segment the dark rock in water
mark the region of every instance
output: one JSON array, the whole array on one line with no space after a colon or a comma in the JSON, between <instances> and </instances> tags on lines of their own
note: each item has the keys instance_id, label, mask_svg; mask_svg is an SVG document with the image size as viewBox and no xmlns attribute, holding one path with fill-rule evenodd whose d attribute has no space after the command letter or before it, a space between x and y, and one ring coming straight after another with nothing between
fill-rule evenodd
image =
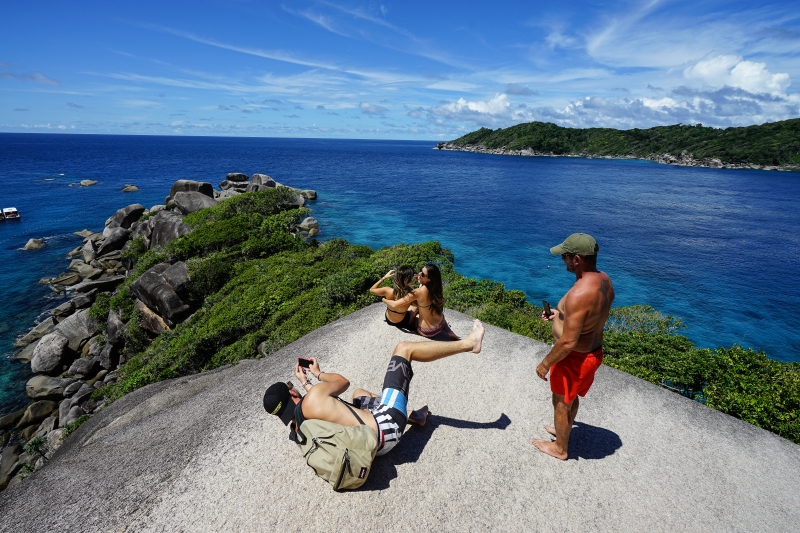
<instances>
[{"instance_id":1,"label":"dark rock in water","mask_svg":"<svg viewBox=\"0 0 800 533\"><path fill-rule=\"evenodd\" d=\"M22 468L22 464L18 460L19 456L23 453L23 449L21 445L15 445L4 448L2 454L2 459L0 459L0 490L5 490L13 476Z\"/></svg>"},{"instance_id":2,"label":"dark rock in water","mask_svg":"<svg viewBox=\"0 0 800 533\"><path fill-rule=\"evenodd\" d=\"M172 186L169 195L169 197L174 199L176 194L180 192L198 192L207 196L213 198L213 188L211 183L191 180L177 180Z\"/></svg>"},{"instance_id":3,"label":"dark rock in water","mask_svg":"<svg viewBox=\"0 0 800 533\"><path fill-rule=\"evenodd\" d=\"M95 374L100 369L99 358L82 358L74 361L70 367L67 373L76 377L82 379Z\"/></svg>"},{"instance_id":4,"label":"dark rock in water","mask_svg":"<svg viewBox=\"0 0 800 533\"><path fill-rule=\"evenodd\" d=\"M67 257L72 258L76 257L82 254L82 249L81 247L77 247L71 251L67 254Z\"/></svg>"},{"instance_id":5,"label":"dark rock in water","mask_svg":"<svg viewBox=\"0 0 800 533\"><path fill-rule=\"evenodd\" d=\"M107 334L108 343L112 345L117 346L124 341L124 335L126 327L122 319L122 311L111 310L108 315L106 332Z\"/></svg>"},{"instance_id":6,"label":"dark rock in water","mask_svg":"<svg viewBox=\"0 0 800 533\"><path fill-rule=\"evenodd\" d=\"M50 373L61 368L62 362L66 355L69 344L69 339L59 332L55 331L44 336L39 342L33 352L33 356L31 360L31 370L35 373Z\"/></svg>"},{"instance_id":7,"label":"dark rock in water","mask_svg":"<svg viewBox=\"0 0 800 533\"><path fill-rule=\"evenodd\" d=\"M24 347L36 340L41 339L44 335L48 333L55 327L56 321L51 317L49 317L36 326L28 333L13 344L17 347Z\"/></svg>"},{"instance_id":8,"label":"dark rock in water","mask_svg":"<svg viewBox=\"0 0 800 533\"><path fill-rule=\"evenodd\" d=\"M95 232L86 229L76 232L74 232L74 236L75 235L85 238L95 233Z\"/></svg>"},{"instance_id":9,"label":"dark rock in water","mask_svg":"<svg viewBox=\"0 0 800 533\"><path fill-rule=\"evenodd\" d=\"M74 379L51 377L42 375L38 375L30 379L26 385L26 393L28 397L35 400L42 399L57 399L62 398L65 388L75 382Z\"/></svg>"},{"instance_id":10,"label":"dark rock in water","mask_svg":"<svg viewBox=\"0 0 800 533\"><path fill-rule=\"evenodd\" d=\"M138 221L146 209L143 205L136 203L138 204L132 204L117 211L111 217L106 220L105 225L108 228L116 228L120 227L124 229L129 229L134 222Z\"/></svg>"},{"instance_id":11,"label":"dark rock in water","mask_svg":"<svg viewBox=\"0 0 800 533\"><path fill-rule=\"evenodd\" d=\"M146 330L156 335L158 335L170 329L163 319L140 300L137 300L134 308L140 313L141 317L140 325Z\"/></svg>"},{"instance_id":12,"label":"dark rock in water","mask_svg":"<svg viewBox=\"0 0 800 533\"><path fill-rule=\"evenodd\" d=\"M81 180L80 182L80 186L82 187L86 187L93 186L97 184L97 180L91 180L87 179L85 180Z\"/></svg>"},{"instance_id":13,"label":"dark rock in water","mask_svg":"<svg viewBox=\"0 0 800 533\"><path fill-rule=\"evenodd\" d=\"M100 354L99 359L99 363L102 368L109 370L111 370L117 367L119 363L119 355L118 350L114 346L110 344L106 344L103 348Z\"/></svg>"},{"instance_id":14,"label":"dark rock in water","mask_svg":"<svg viewBox=\"0 0 800 533\"><path fill-rule=\"evenodd\" d=\"M44 238L31 238L22 248L22 250L35 250L44 247Z\"/></svg>"},{"instance_id":15,"label":"dark rock in water","mask_svg":"<svg viewBox=\"0 0 800 533\"><path fill-rule=\"evenodd\" d=\"M171 267L167 264L161 264L155 266L144 273L130 285L130 292L151 309L156 310L159 314L173 323L177 323L189 313L190 309L181 299L165 277L160 274ZM173 273L177 276L178 268Z\"/></svg>"},{"instance_id":16,"label":"dark rock in water","mask_svg":"<svg viewBox=\"0 0 800 533\"><path fill-rule=\"evenodd\" d=\"M121 228L115 228L111 230L105 240L97 250L97 256L101 256L110 252L121 249L130 237L131 231L120 227Z\"/></svg>"},{"instance_id":17,"label":"dark rock in water","mask_svg":"<svg viewBox=\"0 0 800 533\"><path fill-rule=\"evenodd\" d=\"M26 411L26 408L24 408L10 414L4 416L0 418L0 431L7 430L16 425L22 418Z\"/></svg>"},{"instance_id":18,"label":"dark rock in water","mask_svg":"<svg viewBox=\"0 0 800 533\"><path fill-rule=\"evenodd\" d=\"M122 187L121 192L135 192L139 190L139 189L136 185L130 184L125 184L123 188Z\"/></svg>"},{"instance_id":19,"label":"dark rock in water","mask_svg":"<svg viewBox=\"0 0 800 533\"><path fill-rule=\"evenodd\" d=\"M75 292L89 292L95 290L102 292L111 291L125 280L125 275L117 275L101 279L84 281L69 288L70 291Z\"/></svg>"},{"instance_id":20,"label":"dark rock in water","mask_svg":"<svg viewBox=\"0 0 800 533\"><path fill-rule=\"evenodd\" d=\"M159 249L180 236L187 234L191 232L191 228L187 225L183 223L183 215L170 211L161 211L156 215L150 239L150 249Z\"/></svg>"},{"instance_id":21,"label":"dark rock in water","mask_svg":"<svg viewBox=\"0 0 800 533\"><path fill-rule=\"evenodd\" d=\"M247 175L242 173L228 173L226 177L226 180L230 182L247 182L249 179Z\"/></svg>"},{"instance_id":22,"label":"dark rock in water","mask_svg":"<svg viewBox=\"0 0 800 533\"><path fill-rule=\"evenodd\" d=\"M254 185L260 185L265 186L269 188L273 188L276 187L276 182L269 176L262 174L253 174L251 178L250 183Z\"/></svg>"},{"instance_id":23,"label":"dark rock in water","mask_svg":"<svg viewBox=\"0 0 800 533\"><path fill-rule=\"evenodd\" d=\"M172 198L178 210L184 215L203 209L217 205L218 201L199 192L179 192Z\"/></svg>"},{"instance_id":24,"label":"dark rock in water","mask_svg":"<svg viewBox=\"0 0 800 533\"><path fill-rule=\"evenodd\" d=\"M319 223L315 218L311 217L306 217L298 226L301 230L305 231L309 231L313 228L319 228Z\"/></svg>"},{"instance_id":25,"label":"dark rock in water","mask_svg":"<svg viewBox=\"0 0 800 533\"><path fill-rule=\"evenodd\" d=\"M18 428L23 428L40 422L46 418L57 409L58 405L56 402L48 400L41 400L33 403L28 406L22 418L17 425Z\"/></svg>"}]
</instances>

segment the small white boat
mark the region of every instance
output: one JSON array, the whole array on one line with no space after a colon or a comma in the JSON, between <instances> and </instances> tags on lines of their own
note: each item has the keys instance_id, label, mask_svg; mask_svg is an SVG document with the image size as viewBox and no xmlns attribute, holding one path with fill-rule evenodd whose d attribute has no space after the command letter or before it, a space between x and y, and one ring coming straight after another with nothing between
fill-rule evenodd
<instances>
[{"instance_id":1,"label":"small white boat","mask_svg":"<svg viewBox=\"0 0 800 533\"><path fill-rule=\"evenodd\" d=\"M8 220L19 219L20 216L16 208L12 207L7 208L3 208L2 213L4 219Z\"/></svg>"}]
</instances>

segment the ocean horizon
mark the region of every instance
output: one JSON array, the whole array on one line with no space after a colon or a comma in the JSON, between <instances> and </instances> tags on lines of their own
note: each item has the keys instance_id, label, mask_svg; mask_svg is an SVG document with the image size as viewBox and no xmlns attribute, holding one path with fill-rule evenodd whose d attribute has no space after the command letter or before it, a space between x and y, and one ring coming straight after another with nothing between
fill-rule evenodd
<instances>
[{"instance_id":1,"label":"ocean horizon","mask_svg":"<svg viewBox=\"0 0 800 533\"><path fill-rule=\"evenodd\" d=\"M616 306L646 304L685 322L683 333L700 347L725 347L736 344L761 350L780 361L800 361L800 336L794 304L800 297L800 289L787 282L797 276L800 256L800 222L794 214L794 201L800 191L800 175L793 173L677 167L636 160L496 156L433 150L437 141L390 141L319 139L188 137L0 133L0 207L17 207L22 220L0 222L0 282L5 304L0 310L0 415L25 404L24 384L30 376L29 366L14 361L14 341L47 315L47 311L66 300L37 281L67 271L66 253L82 243L73 233L85 228L100 232L106 219L118 209L137 202L149 207L163 202L172 183L180 178L208 181L216 188L228 172L265 173L284 185L317 191L318 199L307 204L320 224L320 240L339 238L373 247L437 240L454 253L456 269L466 276L499 280L509 289L520 289L537 306L544 298L554 304L575 281L549 249L577 230L593 234L600 245L598 266L612 277L617 293ZM45 238L45 247L32 251L20 251L29 238ZM120 192L126 182L139 186L137 193ZM84 178L98 181L94 187L76 186Z\"/></svg>"}]
</instances>

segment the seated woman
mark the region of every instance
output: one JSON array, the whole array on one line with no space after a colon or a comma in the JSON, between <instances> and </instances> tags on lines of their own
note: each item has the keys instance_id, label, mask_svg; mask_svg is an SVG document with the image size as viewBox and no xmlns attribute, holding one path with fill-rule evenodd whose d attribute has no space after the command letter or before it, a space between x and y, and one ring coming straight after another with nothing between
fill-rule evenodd
<instances>
[{"instance_id":1,"label":"seated woman","mask_svg":"<svg viewBox=\"0 0 800 533\"><path fill-rule=\"evenodd\" d=\"M454 340L459 340L458 336L452 331L443 316L443 292L440 269L435 265L427 263L415 277L421 286L399 300L398 304L403 303L411 304L416 302L418 310L417 325L417 332L422 336L430 338L435 336L444 331Z\"/></svg>"},{"instance_id":2,"label":"seated woman","mask_svg":"<svg viewBox=\"0 0 800 533\"><path fill-rule=\"evenodd\" d=\"M412 283L414 272L410 266L402 266L395 270L391 270L370 288L370 293L383 298L383 302L388 306L385 315L385 320L389 324L402 329L414 329L414 320L418 309L410 302L406 303L401 300L415 289ZM379 287L388 277L393 277L393 287Z\"/></svg>"}]
</instances>

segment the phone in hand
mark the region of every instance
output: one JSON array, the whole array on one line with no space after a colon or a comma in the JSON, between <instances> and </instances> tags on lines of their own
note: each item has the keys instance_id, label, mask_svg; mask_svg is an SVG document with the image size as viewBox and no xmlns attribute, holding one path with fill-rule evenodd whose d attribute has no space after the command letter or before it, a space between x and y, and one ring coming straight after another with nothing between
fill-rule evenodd
<instances>
[{"instance_id":1,"label":"phone in hand","mask_svg":"<svg viewBox=\"0 0 800 533\"><path fill-rule=\"evenodd\" d=\"M549 318L551 316L552 312L550 305L546 300L542 301L544 311L544 315Z\"/></svg>"},{"instance_id":2,"label":"phone in hand","mask_svg":"<svg viewBox=\"0 0 800 533\"><path fill-rule=\"evenodd\" d=\"M298 360L298 365L304 368L308 368L312 365L312 360L307 358L299 357Z\"/></svg>"}]
</instances>

